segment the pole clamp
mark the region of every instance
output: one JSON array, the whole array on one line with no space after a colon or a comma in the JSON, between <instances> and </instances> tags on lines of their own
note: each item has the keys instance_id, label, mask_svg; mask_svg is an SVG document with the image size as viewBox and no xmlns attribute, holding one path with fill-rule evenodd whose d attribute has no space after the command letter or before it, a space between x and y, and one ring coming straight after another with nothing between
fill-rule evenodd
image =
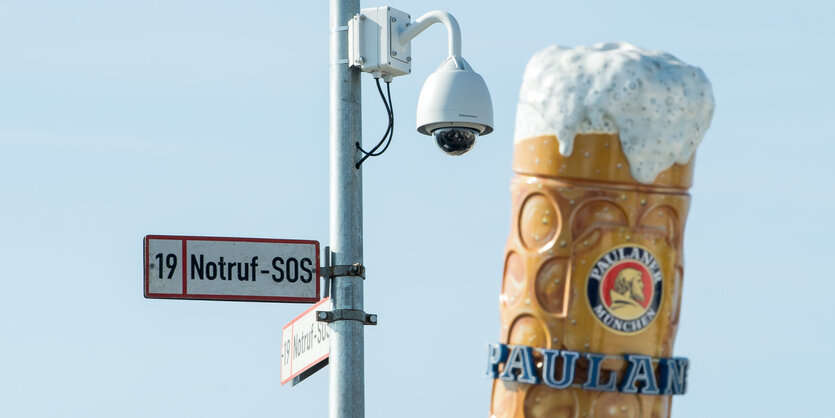
<instances>
[{"instance_id":1,"label":"pole clamp","mask_svg":"<svg viewBox=\"0 0 835 418\"><path fill-rule=\"evenodd\" d=\"M325 246L325 265L319 268L319 275L324 278L324 296L326 297L330 296L331 280L336 277L343 276L348 276L359 277L365 280L365 268L361 263L357 263L350 265L332 265L334 256L330 249L330 246Z\"/></svg>"},{"instance_id":2,"label":"pole clamp","mask_svg":"<svg viewBox=\"0 0 835 418\"><path fill-rule=\"evenodd\" d=\"M360 263L356 263L351 265L339 265L320 267L321 275L326 278L330 278L342 276L356 276L365 279L365 267Z\"/></svg>"},{"instance_id":3,"label":"pole clamp","mask_svg":"<svg viewBox=\"0 0 835 418\"><path fill-rule=\"evenodd\" d=\"M325 246L325 265L320 268L320 276L329 279L341 276L349 276L360 277L365 281L365 268L362 263L357 263L350 265L332 265L333 254L330 250L330 246Z\"/></svg>"},{"instance_id":4,"label":"pole clamp","mask_svg":"<svg viewBox=\"0 0 835 418\"><path fill-rule=\"evenodd\" d=\"M331 311L316 311L316 320L319 322L324 322L328 323L345 320L350 320L362 322L365 325L377 325L377 321L378 319L376 314L368 314L361 310L351 309L338 309Z\"/></svg>"}]
</instances>

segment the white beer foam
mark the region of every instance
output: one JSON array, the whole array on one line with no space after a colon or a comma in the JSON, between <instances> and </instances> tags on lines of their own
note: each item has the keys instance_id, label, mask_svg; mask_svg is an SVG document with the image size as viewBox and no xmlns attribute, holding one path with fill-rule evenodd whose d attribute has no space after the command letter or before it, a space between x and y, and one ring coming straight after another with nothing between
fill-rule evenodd
<instances>
[{"instance_id":1,"label":"white beer foam","mask_svg":"<svg viewBox=\"0 0 835 418\"><path fill-rule=\"evenodd\" d=\"M575 135L581 133L618 133L633 177L641 183L652 183L659 173L676 163L687 164L708 127L715 107L711 84L701 69L684 63L668 53L646 50L624 42L570 48L554 45L536 53L527 65L518 101L515 131L515 142L536 136L557 135L560 153L566 156L571 154Z\"/></svg>"}]
</instances>

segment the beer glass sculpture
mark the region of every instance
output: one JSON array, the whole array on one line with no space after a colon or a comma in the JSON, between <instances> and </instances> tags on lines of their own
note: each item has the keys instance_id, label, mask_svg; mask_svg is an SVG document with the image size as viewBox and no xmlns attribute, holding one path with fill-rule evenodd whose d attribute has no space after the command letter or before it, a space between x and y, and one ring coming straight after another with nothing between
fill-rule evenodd
<instances>
[{"instance_id":1,"label":"beer glass sculpture","mask_svg":"<svg viewBox=\"0 0 835 418\"><path fill-rule=\"evenodd\" d=\"M664 417L670 414L672 393L683 393L688 360L673 357L673 345L678 325L683 275L683 235L690 199L688 190L692 183L694 153L711 121L714 105L711 86L703 72L663 52L648 51L622 42L575 48L550 47L537 53L527 65L518 103L513 163L511 232L507 244L500 302L502 344L489 345L488 374L494 377L490 415L496 417Z\"/></svg>"}]
</instances>

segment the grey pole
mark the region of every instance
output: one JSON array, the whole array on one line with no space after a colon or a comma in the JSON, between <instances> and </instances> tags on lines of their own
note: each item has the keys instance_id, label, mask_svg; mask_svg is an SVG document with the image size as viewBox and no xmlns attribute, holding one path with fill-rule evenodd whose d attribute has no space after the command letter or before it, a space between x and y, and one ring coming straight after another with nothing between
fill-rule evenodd
<instances>
[{"instance_id":1,"label":"grey pole","mask_svg":"<svg viewBox=\"0 0 835 418\"><path fill-rule=\"evenodd\" d=\"M335 265L350 265L363 262L362 229L362 184L361 171L354 166L360 155L354 143L361 140L361 85L359 69L347 66L348 48L347 25L350 19L360 12L360 0L330 0L329 26L330 32L330 99L329 103L330 123L330 243ZM338 320L330 323L331 336L329 390L329 418L364 417L364 344L363 323L355 320ZM363 310L363 278L355 276L339 276L334 278L331 294L334 310L348 309Z\"/></svg>"}]
</instances>

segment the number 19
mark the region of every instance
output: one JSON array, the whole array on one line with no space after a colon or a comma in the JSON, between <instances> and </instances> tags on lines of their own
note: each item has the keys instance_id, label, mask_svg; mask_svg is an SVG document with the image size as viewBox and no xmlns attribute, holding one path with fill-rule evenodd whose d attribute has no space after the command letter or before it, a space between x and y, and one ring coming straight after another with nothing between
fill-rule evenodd
<instances>
[{"instance_id":1,"label":"number 19","mask_svg":"<svg viewBox=\"0 0 835 418\"><path fill-rule=\"evenodd\" d=\"M167 279L171 279L173 275L177 265L177 256L174 254L168 254L164 257L165 259L165 265L169 270L168 274ZM159 253L154 257L158 260L159 270L159 279L163 279L163 253Z\"/></svg>"}]
</instances>

